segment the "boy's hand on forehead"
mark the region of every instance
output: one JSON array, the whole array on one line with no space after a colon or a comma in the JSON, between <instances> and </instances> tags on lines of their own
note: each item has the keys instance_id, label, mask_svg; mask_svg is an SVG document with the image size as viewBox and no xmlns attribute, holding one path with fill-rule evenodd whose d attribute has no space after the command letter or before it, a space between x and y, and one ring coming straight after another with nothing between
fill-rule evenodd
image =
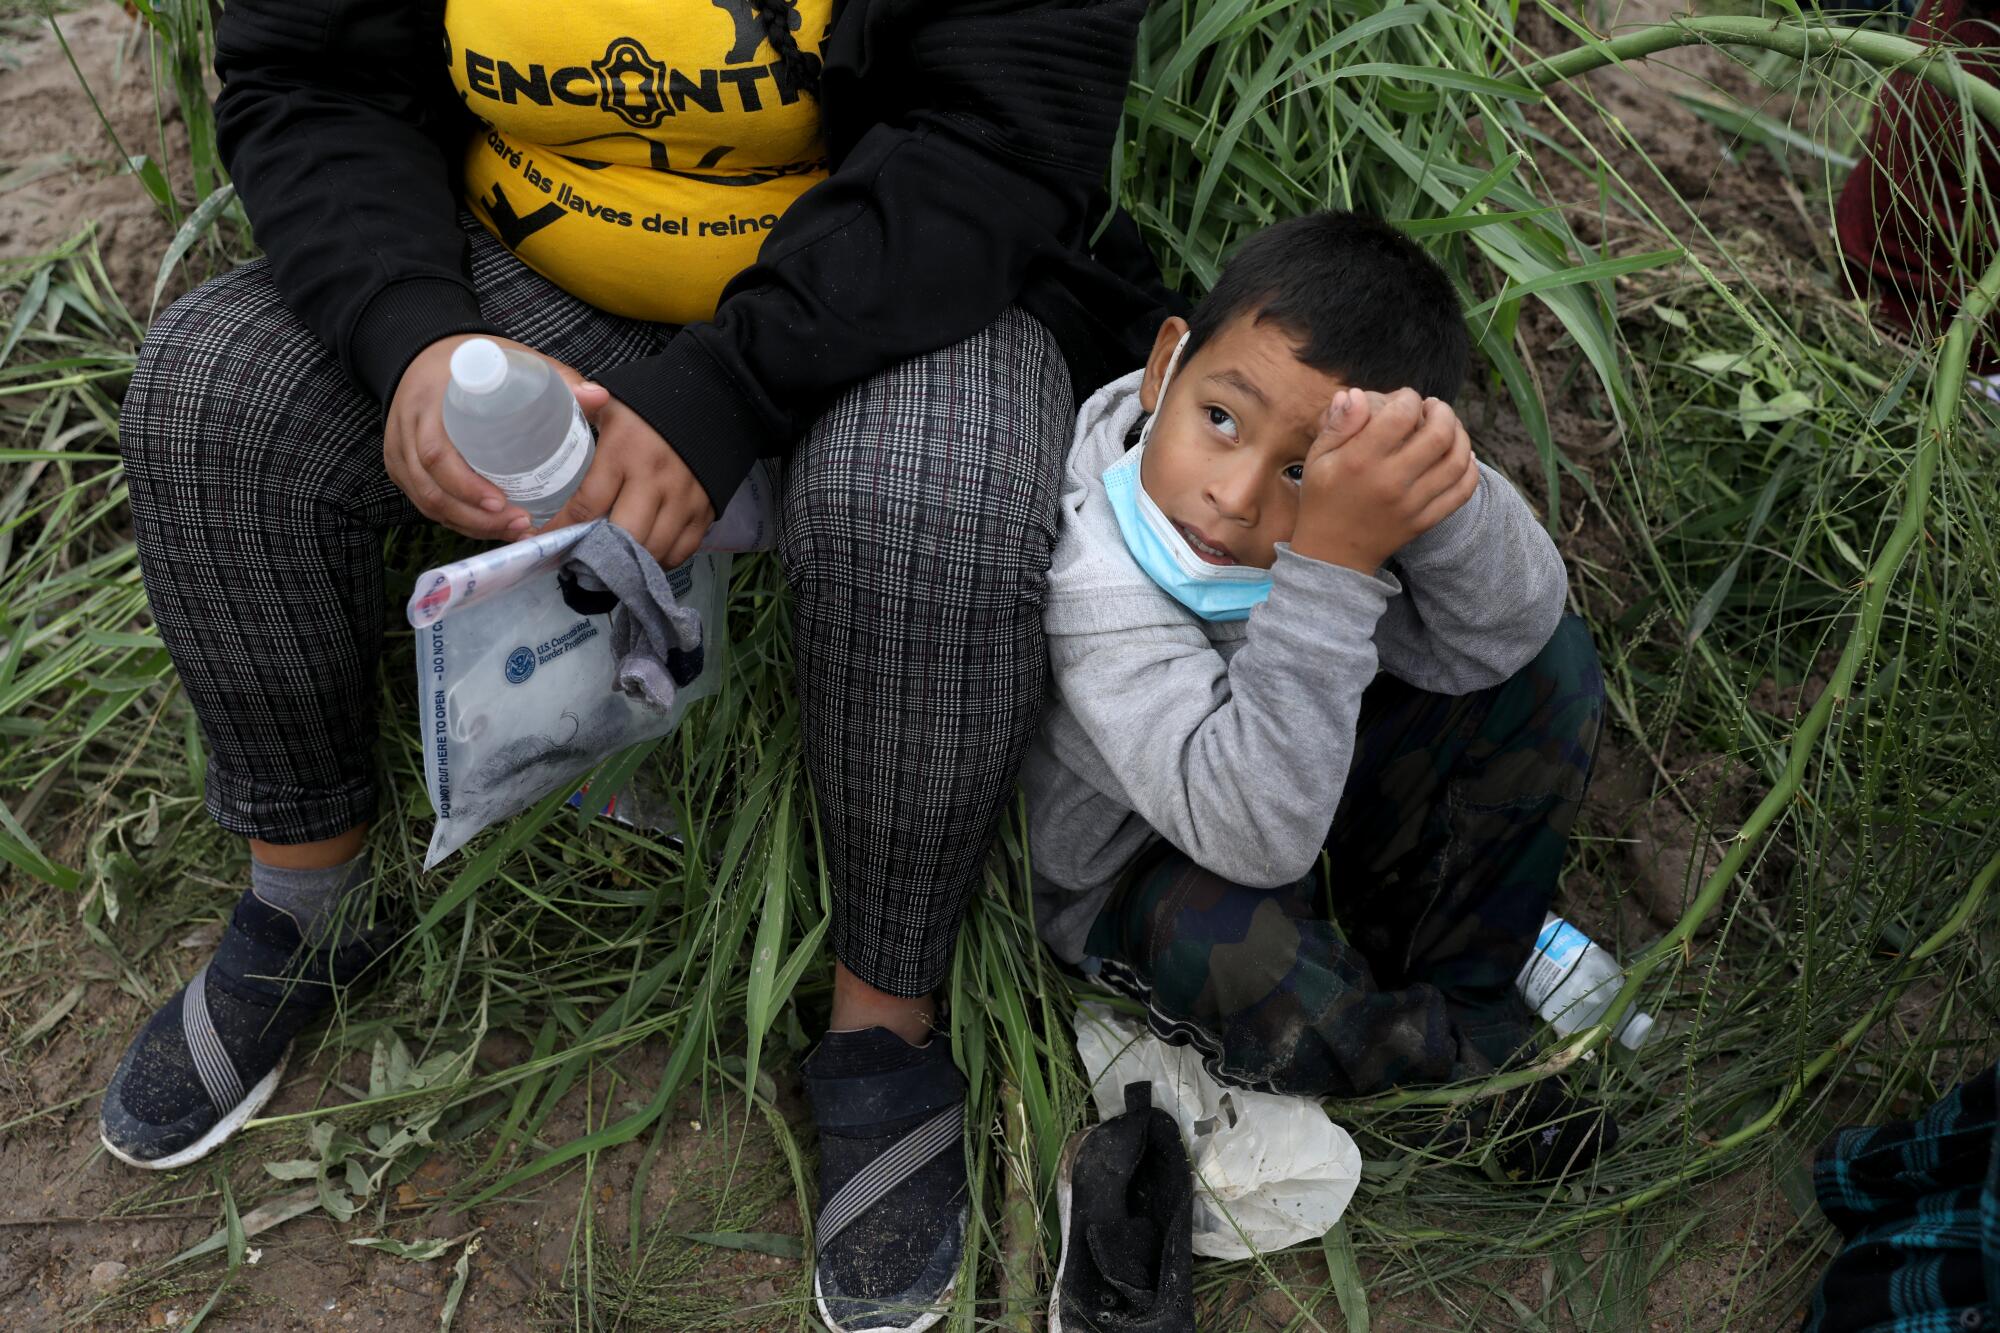
<instances>
[{"instance_id":1,"label":"boy's hand on forehead","mask_svg":"<svg viewBox=\"0 0 2000 1333\"><path fill-rule=\"evenodd\" d=\"M1389 394L1345 388L1330 403L1306 460L1299 515L1291 544L1296 553L1373 574L1395 552L1465 504L1476 491L1479 475L1467 433L1449 405L1406 388Z\"/></svg>"}]
</instances>

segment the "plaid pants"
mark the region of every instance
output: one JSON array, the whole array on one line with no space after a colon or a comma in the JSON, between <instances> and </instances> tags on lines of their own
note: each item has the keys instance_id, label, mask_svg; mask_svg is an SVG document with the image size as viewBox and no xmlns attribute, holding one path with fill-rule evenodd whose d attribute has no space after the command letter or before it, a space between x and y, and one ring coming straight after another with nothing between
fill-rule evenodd
<instances>
[{"instance_id":1,"label":"plaid pants","mask_svg":"<svg viewBox=\"0 0 2000 1333\"><path fill-rule=\"evenodd\" d=\"M1410 1083L1440 1082L1484 1072L1508 1059L1531 1035L1531 1018L1513 986L1555 893L1569 830L1583 798L1605 702L1598 660L1585 623L1567 615L1540 654L1506 683L1464 696L1435 695L1383 674L1364 693L1353 760L1327 841L1331 884L1311 878L1273 890L1244 886L1214 875L1163 842L1139 862L1094 924L1086 949L1099 982L1146 1004L1152 1027L1166 1040L1194 1044L1218 1080L1300 1095L1359 1096Z\"/></svg>"},{"instance_id":2,"label":"plaid pants","mask_svg":"<svg viewBox=\"0 0 2000 1333\"><path fill-rule=\"evenodd\" d=\"M1012 309L979 335L856 384L831 405L789 459L780 552L793 587L795 648L804 736L835 887L834 950L865 981L896 993L921 994L941 983L960 917L1041 708L1046 668L1040 629L1042 584L1055 539L1057 482L1075 411L1066 368L1045 329ZM372 818L376 805L376 674L385 623L381 536L391 526L424 521L383 468L383 413L283 303L261 260L207 283L168 308L147 337L121 412L121 442L142 569L153 611L208 743L207 810L225 829L280 844L324 839ZM605 314L533 273L466 216L473 282L485 316L514 339L589 373L656 352L672 329Z\"/></svg>"}]
</instances>

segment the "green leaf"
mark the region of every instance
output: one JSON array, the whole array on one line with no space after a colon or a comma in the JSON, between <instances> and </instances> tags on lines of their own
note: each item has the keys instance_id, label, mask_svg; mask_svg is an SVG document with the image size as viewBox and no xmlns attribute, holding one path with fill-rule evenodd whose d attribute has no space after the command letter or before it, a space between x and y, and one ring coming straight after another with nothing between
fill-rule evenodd
<instances>
[{"instance_id":1,"label":"green leaf","mask_svg":"<svg viewBox=\"0 0 2000 1333\"><path fill-rule=\"evenodd\" d=\"M320 1202L315 1187L310 1186L265 1202L240 1218L241 1233L246 1239L318 1207ZM171 1266L221 1249L230 1242L230 1228L226 1226L210 1236L167 1260L165 1266Z\"/></svg>"},{"instance_id":2,"label":"green leaf","mask_svg":"<svg viewBox=\"0 0 2000 1333\"><path fill-rule=\"evenodd\" d=\"M1285 61L1294 36L1302 25L1309 11L1301 7L1295 10L1281 38L1234 100L1234 108L1228 123L1213 142L1205 168L1197 183L1193 206L1195 216L1203 215L1215 190L1225 173L1235 167L1235 148L1269 95L1286 78Z\"/></svg>"},{"instance_id":3,"label":"green leaf","mask_svg":"<svg viewBox=\"0 0 2000 1333\"><path fill-rule=\"evenodd\" d=\"M1685 640L1689 645L1694 644L1708 628L1734 584L1745 556L1758 537L1774 506L1776 498L1789 477L1791 461L1788 457L1775 471L1760 493L1742 541L1742 548L1704 592L1690 613Z\"/></svg>"},{"instance_id":4,"label":"green leaf","mask_svg":"<svg viewBox=\"0 0 2000 1333\"><path fill-rule=\"evenodd\" d=\"M0 196L46 177L68 169L77 161L73 152L60 151L41 154L23 161L0 176ZM4 362L4 356L0 356L0 362Z\"/></svg>"},{"instance_id":5,"label":"green leaf","mask_svg":"<svg viewBox=\"0 0 2000 1333\"><path fill-rule=\"evenodd\" d=\"M1461 92L1519 101L1541 101L1544 94L1529 85L1497 79L1443 66L1422 66L1385 62L1365 62L1341 67L1329 78L1402 78L1425 86L1446 88Z\"/></svg>"},{"instance_id":6,"label":"green leaf","mask_svg":"<svg viewBox=\"0 0 2000 1333\"><path fill-rule=\"evenodd\" d=\"M1788 420L1813 409L1815 403L1811 396L1799 390L1787 390L1753 407L1741 412L1742 419L1749 422L1766 423Z\"/></svg>"},{"instance_id":7,"label":"green leaf","mask_svg":"<svg viewBox=\"0 0 2000 1333\"><path fill-rule=\"evenodd\" d=\"M760 1253L790 1259L801 1259L805 1256L802 1237L780 1233L754 1232L682 1232L677 1234L689 1241L727 1249Z\"/></svg>"},{"instance_id":8,"label":"green leaf","mask_svg":"<svg viewBox=\"0 0 2000 1333\"><path fill-rule=\"evenodd\" d=\"M349 1245L378 1250L402 1259L418 1262L428 1262L441 1256L465 1237L442 1238L405 1242L390 1238L370 1236L350 1239Z\"/></svg>"},{"instance_id":9,"label":"green leaf","mask_svg":"<svg viewBox=\"0 0 2000 1333\"><path fill-rule=\"evenodd\" d=\"M53 266L42 269L32 278L15 311L4 340L0 342L0 367L4 367L23 332L42 308L47 295Z\"/></svg>"},{"instance_id":10,"label":"green leaf","mask_svg":"<svg viewBox=\"0 0 2000 1333\"><path fill-rule=\"evenodd\" d=\"M327 1175L323 1173L317 1177L315 1188L319 1205L336 1221L343 1222L350 1220L359 1205L331 1181Z\"/></svg>"},{"instance_id":11,"label":"green leaf","mask_svg":"<svg viewBox=\"0 0 2000 1333\"><path fill-rule=\"evenodd\" d=\"M1749 368L1749 357L1748 352L1711 352L1692 357L1688 364L1705 373L1717 375Z\"/></svg>"},{"instance_id":12,"label":"green leaf","mask_svg":"<svg viewBox=\"0 0 2000 1333\"><path fill-rule=\"evenodd\" d=\"M469 1272L469 1260L481 1245L481 1236L476 1232L466 1240L465 1246L453 1268L454 1278L446 1294L441 1311L439 1333L448 1333L463 1295Z\"/></svg>"},{"instance_id":13,"label":"green leaf","mask_svg":"<svg viewBox=\"0 0 2000 1333\"><path fill-rule=\"evenodd\" d=\"M1740 104L1694 93L1677 91L1673 96L1698 116L1726 132L1759 143L1784 163L1790 153L1799 153L1844 172L1856 166L1856 158L1831 148L1823 136L1802 133L1777 116L1753 110Z\"/></svg>"},{"instance_id":14,"label":"green leaf","mask_svg":"<svg viewBox=\"0 0 2000 1333\"><path fill-rule=\"evenodd\" d=\"M1886 392L1868 413L1868 424L1879 427L1897 407L1910 386L1910 378L1924 362L1913 357ZM6 360L3 355L0 360Z\"/></svg>"},{"instance_id":15,"label":"green leaf","mask_svg":"<svg viewBox=\"0 0 2000 1333\"><path fill-rule=\"evenodd\" d=\"M1842 560L1859 573L1866 576L1868 572L1868 565L1853 548L1838 532L1828 528L1823 533Z\"/></svg>"},{"instance_id":16,"label":"green leaf","mask_svg":"<svg viewBox=\"0 0 2000 1333\"><path fill-rule=\"evenodd\" d=\"M1545 526L1552 534L1561 530L1560 452L1554 441L1548 415L1532 376L1507 337L1493 323L1483 323L1479 331L1479 346L1506 386L1521 415L1522 420L1542 462L1548 498Z\"/></svg>"},{"instance_id":17,"label":"green leaf","mask_svg":"<svg viewBox=\"0 0 2000 1333\"><path fill-rule=\"evenodd\" d=\"M48 1033L66 1016L73 1010L85 993L85 983L79 982L74 984L67 990L31 1024L15 1038L14 1045L18 1048L29 1044Z\"/></svg>"},{"instance_id":18,"label":"green leaf","mask_svg":"<svg viewBox=\"0 0 2000 1333\"><path fill-rule=\"evenodd\" d=\"M1395 220L1394 225L1412 237L1423 238L1471 232L1480 229L1511 226L1560 213L1559 206L1549 205L1540 208L1507 212L1495 212L1433 218L1412 218Z\"/></svg>"},{"instance_id":19,"label":"green leaf","mask_svg":"<svg viewBox=\"0 0 2000 1333\"><path fill-rule=\"evenodd\" d=\"M173 268L182 260L188 251L225 211L235 194L233 185L225 183L209 194L183 222L161 259L151 297L150 308L155 309ZM4 355L0 355L0 363L4 363Z\"/></svg>"},{"instance_id":20,"label":"green leaf","mask_svg":"<svg viewBox=\"0 0 2000 1333\"><path fill-rule=\"evenodd\" d=\"M224 1206L225 1222L222 1232L227 1252L227 1267L215 1290L186 1326L186 1333L195 1333L215 1308L243 1263L247 1246L247 1235L243 1219L238 1214L227 1174L218 1168L216 1174Z\"/></svg>"},{"instance_id":21,"label":"green leaf","mask_svg":"<svg viewBox=\"0 0 2000 1333\"><path fill-rule=\"evenodd\" d=\"M1674 247L1618 258L1607 259L1548 273L1520 282L1510 281L1500 293L1468 311L1468 319L1474 318L1506 301L1587 283L1593 283L1675 262L1685 256L1684 247Z\"/></svg>"},{"instance_id":22,"label":"green leaf","mask_svg":"<svg viewBox=\"0 0 2000 1333\"><path fill-rule=\"evenodd\" d=\"M792 845L791 790L789 784L781 794L769 841L762 908L754 945L746 990L745 1011L747 1038L745 1083L754 1086L763 1039L769 1029L774 1012L773 993L779 958L789 923L790 874Z\"/></svg>"},{"instance_id":23,"label":"green leaf","mask_svg":"<svg viewBox=\"0 0 2000 1333\"><path fill-rule=\"evenodd\" d=\"M1738 418L1743 437L1747 441L1755 437L1759 424L1757 413L1763 408L1763 400L1753 382L1746 382L1739 387L1738 402Z\"/></svg>"},{"instance_id":24,"label":"green leaf","mask_svg":"<svg viewBox=\"0 0 2000 1333\"><path fill-rule=\"evenodd\" d=\"M574 788L566 784L545 797L535 806L506 824L499 835L476 855L456 876L447 890L436 899L411 933L414 938L427 934L497 873L501 865L526 843L534 839L565 805Z\"/></svg>"},{"instance_id":25,"label":"green leaf","mask_svg":"<svg viewBox=\"0 0 2000 1333\"><path fill-rule=\"evenodd\" d=\"M1365 1288L1360 1273L1354 1245L1344 1220L1338 1222L1322 1237L1322 1246L1327 1264L1329 1277L1347 1333L1369 1333L1370 1319Z\"/></svg>"},{"instance_id":26,"label":"green leaf","mask_svg":"<svg viewBox=\"0 0 2000 1333\"><path fill-rule=\"evenodd\" d=\"M44 855L15 818L4 802L0 802L0 858L32 877L66 892L77 890L82 877L78 871L51 861Z\"/></svg>"},{"instance_id":27,"label":"green leaf","mask_svg":"<svg viewBox=\"0 0 2000 1333\"><path fill-rule=\"evenodd\" d=\"M172 212L173 204L172 190L161 167L146 154L132 155L127 160L128 169L137 177L147 192L159 206Z\"/></svg>"}]
</instances>

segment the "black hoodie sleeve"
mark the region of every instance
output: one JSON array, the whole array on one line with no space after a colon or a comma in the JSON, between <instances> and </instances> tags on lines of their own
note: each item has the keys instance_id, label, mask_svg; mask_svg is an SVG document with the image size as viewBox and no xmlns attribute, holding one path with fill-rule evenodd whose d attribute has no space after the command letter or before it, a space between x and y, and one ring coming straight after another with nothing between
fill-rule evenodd
<instances>
[{"instance_id":1,"label":"black hoodie sleeve","mask_svg":"<svg viewBox=\"0 0 2000 1333\"><path fill-rule=\"evenodd\" d=\"M218 23L216 65L224 86L215 106L221 151L285 300L365 387L386 403L408 363L425 345L450 333L493 330L481 315L469 274L467 242L457 223L456 162L474 122L453 97L442 48L442 0L229 0Z\"/></svg>"},{"instance_id":2,"label":"black hoodie sleeve","mask_svg":"<svg viewBox=\"0 0 2000 1333\"><path fill-rule=\"evenodd\" d=\"M838 390L905 359L975 335L1019 297L1031 265L1082 249L1097 216L1090 205L1107 168L1146 0L872 0L865 22L837 23L827 44L824 95L837 167L787 209L752 265L726 287L714 321L686 327L657 355L599 374L600 382L648 420L687 462L720 512L755 457L785 451ZM867 106L866 127L848 147L837 136L857 103Z\"/></svg>"}]
</instances>

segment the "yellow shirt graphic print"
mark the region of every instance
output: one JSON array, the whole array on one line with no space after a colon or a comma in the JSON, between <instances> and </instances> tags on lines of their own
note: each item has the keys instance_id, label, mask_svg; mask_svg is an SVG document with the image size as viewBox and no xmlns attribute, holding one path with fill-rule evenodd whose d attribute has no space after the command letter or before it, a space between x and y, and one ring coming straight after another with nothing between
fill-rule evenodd
<instances>
[{"instance_id":1,"label":"yellow shirt graphic print","mask_svg":"<svg viewBox=\"0 0 2000 1333\"><path fill-rule=\"evenodd\" d=\"M816 57L830 17L831 0L584 0L559 6L522 0L448 0L444 20L451 76L464 104L488 126L469 143L464 161L466 201L483 224L526 263L576 296L610 312L653 321L688 323L712 318L723 286L753 261L766 233L797 197L826 174L818 105L769 43L764 15L786 22L801 50Z\"/></svg>"}]
</instances>

